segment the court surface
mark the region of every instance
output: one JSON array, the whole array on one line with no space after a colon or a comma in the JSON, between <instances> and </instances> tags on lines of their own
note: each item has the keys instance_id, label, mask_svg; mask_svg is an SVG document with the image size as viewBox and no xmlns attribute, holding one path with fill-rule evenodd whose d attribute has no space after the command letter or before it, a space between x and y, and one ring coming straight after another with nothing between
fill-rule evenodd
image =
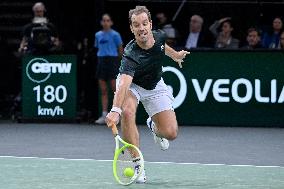
<instances>
[{"instance_id":1,"label":"court surface","mask_svg":"<svg viewBox=\"0 0 284 189\"><path fill-rule=\"evenodd\" d=\"M126 187L118 185L114 180L112 174L112 159L114 147L114 140L109 129L104 126L99 126L71 124L20 124L0 123L0 188L11 189L41 188L56 189L80 189L134 188L161 189L165 188L198 189L210 189L214 188L223 189L259 189L266 189L271 188L284 189L284 129L278 128L213 127L181 127L178 139L171 143L168 151L164 152L154 145L152 136L145 126L140 126L141 140L141 149L145 157L146 162L147 184L136 184Z\"/></svg>"}]
</instances>

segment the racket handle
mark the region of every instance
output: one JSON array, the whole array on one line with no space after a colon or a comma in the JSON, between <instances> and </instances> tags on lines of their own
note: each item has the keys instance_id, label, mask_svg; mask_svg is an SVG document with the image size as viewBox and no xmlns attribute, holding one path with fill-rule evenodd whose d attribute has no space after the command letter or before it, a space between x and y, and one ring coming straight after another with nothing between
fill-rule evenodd
<instances>
[{"instance_id":1,"label":"racket handle","mask_svg":"<svg viewBox=\"0 0 284 189\"><path fill-rule=\"evenodd\" d=\"M107 127L111 127L113 135L115 136L118 135L118 130L115 124L111 124L111 125Z\"/></svg>"}]
</instances>

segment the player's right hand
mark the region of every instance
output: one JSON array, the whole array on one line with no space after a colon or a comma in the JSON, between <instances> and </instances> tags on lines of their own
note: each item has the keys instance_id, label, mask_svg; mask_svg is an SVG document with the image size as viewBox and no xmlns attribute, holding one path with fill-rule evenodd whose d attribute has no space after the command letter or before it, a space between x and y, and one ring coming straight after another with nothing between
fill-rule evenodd
<instances>
[{"instance_id":1,"label":"player's right hand","mask_svg":"<svg viewBox=\"0 0 284 189\"><path fill-rule=\"evenodd\" d=\"M118 124L120 116L117 112L109 112L107 115L105 120L108 127L110 127L115 124L116 125Z\"/></svg>"}]
</instances>

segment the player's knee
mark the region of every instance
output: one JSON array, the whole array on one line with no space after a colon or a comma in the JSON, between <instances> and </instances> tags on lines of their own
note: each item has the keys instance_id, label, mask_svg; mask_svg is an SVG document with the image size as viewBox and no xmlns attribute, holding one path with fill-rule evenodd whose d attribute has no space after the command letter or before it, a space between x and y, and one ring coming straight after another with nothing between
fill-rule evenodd
<instances>
[{"instance_id":1,"label":"player's knee","mask_svg":"<svg viewBox=\"0 0 284 189\"><path fill-rule=\"evenodd\" d=\"M172 131L172 132L168 134L167 139L170 140L175 140L177 137L177 131Z\"/></svg>"},{"instance_id":2,"label":"player's knee","mask_svg":"<svg viewBox=\"0 0 284 189\"><path fill-rule=\"evenodd\" d=\"M167 138L169 140L173 140L177 138L178 132L177 126L171 126L173 127L169 127L167 130L167 132L165 138Z\"/></svg>"},{"instance_id":3,"label":"player's knee","mask_svg":"<svg viewBox=\"0 0 284 189\"><path fill-rule=\"evenodd\" d=\"M130 119L132 119L135 115L135 110L130 108L126 108L128 109L124 109L122 113L123 118L127 120Z\"/></svg>"}]
</instances>

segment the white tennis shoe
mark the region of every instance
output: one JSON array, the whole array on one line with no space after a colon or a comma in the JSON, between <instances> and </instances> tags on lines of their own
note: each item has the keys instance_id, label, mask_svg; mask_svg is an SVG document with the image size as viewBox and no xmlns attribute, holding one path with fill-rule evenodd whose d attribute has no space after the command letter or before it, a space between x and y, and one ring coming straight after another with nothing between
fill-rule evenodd
<instances>
[{"instance_id":1,"label":"white tennis shoe","mask_svg":"<svg viewBox=\"0 0 284 189\"><path fill-rule=\"evenodd\" d=\"M146 181L146 174L144 169L143 169L140 175L136 180L136 183L141 184L145 183ZM136 165L135 168L134 178L135 177L136 177L137 174L139 174L140 165Z\"/></svg>"},{"instance_id":2,"label":"white tennis shoe","mask_svg":"<svg viewBox=\"0 0 284 189\"><path fill-rule=\"evenodd\" d=\"M104 116L102 116L98 118L95 122L95 124L97 124L102 125L107 123L105 121L106 117Z\"/></svg>"},{"instance_id":3,"label":"white tennis shoe","mask_svg":"<svg viewBox=\"0 0 284 189\"><path fill-rule=\"evenodd\" d=\"M149 117L146 122L148 127L151 131L154 137L154 140L157 145L160 146L161 150L165 150L164 151L168 149L169 147L169 142L166 138L162 138L157 136L154 130L155 124L151 119L150 117Z\"/></svg>"}]
</instances>

